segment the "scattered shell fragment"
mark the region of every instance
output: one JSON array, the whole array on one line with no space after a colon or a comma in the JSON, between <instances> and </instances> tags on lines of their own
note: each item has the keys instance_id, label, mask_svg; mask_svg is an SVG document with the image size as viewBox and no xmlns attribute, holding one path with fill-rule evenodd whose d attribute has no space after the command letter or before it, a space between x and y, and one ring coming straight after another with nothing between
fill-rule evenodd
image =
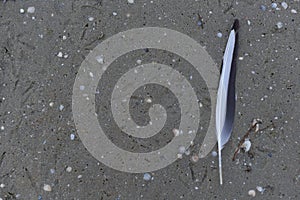
<instances>
[{"instance_id":1,"label":"scattered shell fragment","mask_svg":"<svg viewBox=\"0 0 300 200\"><path fill-rule=\"evenodd\" d=\"M101 56L96 56L96 59L98 63L103 64L104 62L104 60L103 55L99 55Z\"/></svg>"},{"instance_id":2,"label":"scattered shell fragment","mask_svg":"<svg viewBox=\"0 0 300 200\"><path fill-rule=\"evenodd\" d=\"M61 106L60 104L59 109L61 112L64 108L64 106L62 105Z\"/></svg>"},{"instance_id":3,"label":"scattered shell fragment","mask_svg":"<svg viewBox=\"0 0 300 200\"><path fill-rule=\"evenodd\" d=\"M249 190L248 193L249 196L254 197L256 196L256 194L255 190Z\"/></svg>"},{"instance_id":4,"label":"scattered shell fragment","mask_svg":"<svg viewBox=\"0 0 300 200\"><path fill-rule=\"evenodd\" d=\"M272 3L271 6L274 10L275 9L277 8L277 3Z\"/></svg>"},{"instance_id":5,"label":"scattered shell fragment","mask_svg":"<svg viewBox=\"0 0 300 200\"><path fill-rule=\"evenodd\" d=\"M198 162L199 158L199 156L195 154L191 157L191 161L195 163Z\"/></svg>"},{"instance_id":6,"label":"scattered shell fragment","mask_svg":"<svg viewBox=\"0 0 300 200\"><path fill-rule=\"evenodd\" d=\"M283 27L283 23L281 22L277 22L276 26L279 30L280 29Z\"/></svg>"},{"instance_id":7,"label":"scattered shell fragment","mask_svg":"<svg viewBox=\"0 0 300 200\"><path fill-rule=\"evenodd\" d=\"M145 99L146 104L147 103L152 103L152 98L148 97Z\"/></svg>"},{"instance_id":8,"label":"scattered shell fragment","mask_svg":"<svg viewBox=\"0 0 300 200\"><path fill-rule=\"evenodd\" d=\"M72 167L68 166L66 169L67 172L71 172L72 171Z\"/></svg>"},{"instance_id":9,"label":"scattered shell fragment","mask_svg":"<svg viewBox=\"0 0 300 200\"><path fill-rule=\"evenodd\" d=\"M266 189L260 186L257 186L256 189L257 191L263 194L265 190Z\"/></svg>"},{"instance_id":10,"label":"scattered shell fragment","mask_svg":"<svg viewBox=\"0 0 300 200\"><path fill-rule=\"evenodd\" d=\"M75 139L75 135L73 134L74 133L70 134L70 139L73 140Z\"/></svg>"},{"instance_id":11,"label":"scattered shell fragment","mask_svg":"<svg viewBox=\"0 0 300 200\"><path fill-rule=\"evenodd\" d=\"M244 142L241 146L241 148L243 148L245 152L248 152L250 150L251 146L251 142L248 137L247 140L246 138Z\"/></svg>"},{"instance_id":12,"label":"scattered shell fragment","mask_svg":"<svg viewBox=\"0 0 300 200\"><path fill-rule=\"evenodd\" d=\"M33 7L28 7L27 10L28 13L34 13L35 11L35 7L31 6Z\"/></svg>"},{"instance_id":13,"label":"scattered shell fragment","mask_svg":"<svg viewBox=\"0 0 300 200\"><path fill-rule=\"evenodd\" d=\"M298 12L294 9L291 9L291 13L296 14Z\"/></svg>"},{"instance_id":14,"label":"scattered shell fragment","mask_svg":"<svg viewBox=\"0 0 300 200\"><path fill-rule=\"evenodd\" d=\"M178 149L178 151L180 154L184 154L186 150L186 149L184 146L180 146Z\"/></svg>"},{"instance_id":15,"label":"scattered shell fragment","mask_svg":"<svg viewBox=\"0 0 300 200\"><path fill-rule=\"evenodd\" d=\"M61 52L60 52L56 55L60 58L64 57L63 56L63 53Z\"/></svg>"},{"instance_id":16,"label":"scattered shell fragment","mask_svg":"<svg viewBox=\"0 0 300 200\"><path fill-rule=\"evenodd\" d=\"M287 9L288 8L288 4L286 2L282 2L281 5L284 9Z\"/></svg>"},{"instance_id":17,"label":"scattered shell fragment","mask_svg":"<svg viewBox=\"0 0 300 200\"><path fill-rule=\"evenodd\" d=\"M52 190L51 186L47 184L44 184L44 188L43 186L44 191L51 192Z\"/></svg>"},{"instance_id":18,"label":"scattered shell fragment","mask_svg":"<svg viewBox=\"0 0 300 200\"><path fill-rule=\"evenodd\" d=\"M149 173L145 173L143 177L144 180L147 181L151 180L151 175Z\"/></svg>"}]
</instances>

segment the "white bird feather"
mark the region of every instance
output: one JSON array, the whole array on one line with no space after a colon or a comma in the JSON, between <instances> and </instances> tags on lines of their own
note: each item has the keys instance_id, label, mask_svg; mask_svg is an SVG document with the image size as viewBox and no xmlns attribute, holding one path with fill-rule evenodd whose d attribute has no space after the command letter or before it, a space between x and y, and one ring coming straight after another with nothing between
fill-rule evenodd
<instances>
[{"instance_id":1,"label":"white bird feather","mask_svg":"<svg viewBox=\"0 0 300 200\"><path fill-rule=\"evenodd\" d=\"M233 124L235 108L235 75L236 71L235 66L233 62L236 44L236 39L238 24L238 20L236 20L230 33L228 41L226 47L224 55L221 75L219 85L217 97L216 114L216 129L218 145L219 165L220 184L223 185L222 172L222 160L221 151L226 143L227 143L230 137L233 128Z\"/></svg>"}]
</instances>

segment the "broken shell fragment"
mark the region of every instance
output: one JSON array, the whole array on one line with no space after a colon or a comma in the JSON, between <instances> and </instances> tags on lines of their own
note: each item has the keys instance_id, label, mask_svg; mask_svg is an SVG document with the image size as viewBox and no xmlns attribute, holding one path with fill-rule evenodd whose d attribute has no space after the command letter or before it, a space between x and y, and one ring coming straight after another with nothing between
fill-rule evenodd
<instances>
[{"instance_id":1,"label":"broken shell fragment","mask_svg":"<svg viewBox=\"0 0 300 200\"><path fill-rule=\"evenodd\" d=\"M246 138L244 142L241 146L241 148L243 148L245 152L248 152L250 150L251 146L251 142L248 137L247 140Z\"/></svg>"}]
</instances>

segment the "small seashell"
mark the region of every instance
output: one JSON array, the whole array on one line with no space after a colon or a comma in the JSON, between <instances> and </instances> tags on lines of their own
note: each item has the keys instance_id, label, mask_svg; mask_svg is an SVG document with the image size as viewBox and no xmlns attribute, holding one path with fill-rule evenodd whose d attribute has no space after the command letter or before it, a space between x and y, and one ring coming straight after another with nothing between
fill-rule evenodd
<instances>
[{"instance_id":1,"label":"small seashell","mask_svg":"<svg viewBox=\"0 0 300 200\"><path fill-rule=\"evenodd\" d=\"M248 137L247 140L246 138L244 142L241 146L241 148L243 148L245 152L248 152L250 150L251 146L251 142Z\"/></svg>"},{"instance_id":2,"label":"small seashell","mask_svg":"<svg viewBox=\"0 0 300 200\"><path fill-rule=\"evenodd\" d=\"M256 189L258 191L261 193L264 193L265 189L263 187L259 186L257 186Z\"/></svg>"},{"instance_id":3,"label":"small seashell","mask_svg":"<svg viewBox=\"0 0 300 200\"><path fill-rule=\"evenodd\" d=\"M256 194L255 190L249 190L248 193L249 196L254 197L256 196Z\"/></svg>"},{"instance_id":4,"label":"small seashell","mask_svg":"<svg viewBox=\"0 0 300 200\"><path fill-rule=\"evenodd\" d=\"M44 191L51 192L52 190L51 186L47 184L44 184L44 188L43 186Z\"/></svg>"}]
</instances>

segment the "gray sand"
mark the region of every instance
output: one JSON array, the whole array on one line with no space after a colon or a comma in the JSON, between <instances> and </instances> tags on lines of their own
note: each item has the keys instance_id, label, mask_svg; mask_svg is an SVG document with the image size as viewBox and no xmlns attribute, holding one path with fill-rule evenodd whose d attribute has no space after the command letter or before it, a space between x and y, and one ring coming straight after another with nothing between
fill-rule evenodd
<instances>
[{"instance_id":1,"label":"gray sand","mask_svg":"<svg viewBox=\"0 0 300 200\"><path fill-rule=\"evenodd\" d=\"M208 1L136 0L130 5L127 0L59 1L8 1L0 4L0 185L0 199L92 199L130 200L135 199L252 199L248 194L248 190L256 190L255 199L300 199L300 139L299 128L300 90L299 85L300 67L300 5L298 1L287 1L288 8L284 9L278 1L277 9L271 7L271 1ZM223 186L219 186L218 160L211 154L195 163L191 162L191 156L198 152L208 125L210 109L210 102L206 87L201 76L192 80L197 84L202 104L201 125L204 129L199 130L190 154L164 168L145 175L121 172L106 166L93 157L82 143L76 130L72 114L72 89L77 72L82 62L91 50L104 40L120 32L134 28L154 26L168 28L186 34L204 46L217 65L221 65L223 53L232 22L236 18L240 19L237 84L237 103L235 125L231 139L223 150L223 162L224 182ZM170 52L162 52L150 49L147 53L143 49L121 57L118 62L112 64L115 68L99 85L99 89L113 87L119 76L139 59L146 63L154 61L172 65L172 59L176 59L175 67L191 65ZM170 107L170 121L167 128L177 127L180 120L178 102L168 90L151 86L136 91L137 99L132 99L133 117L142 125L146 125L149 107L141 105L139 99L151 94L153 101L163 102ZM110 133L108 137L119 147L129 151L147 152L163 147L173 138L170 134L161 134L150 141L137 141L132 138L117 134L119 130L115 123L108 123L105 129ZM231 160L236 146L249 127L253 118L260 118L263 122L260 128L269 127L251 136L252 146L249 154L245 153L238 154L236 162ZM110 121L106 106L99 107L98 112L100 125ZM198 23L198 13L203 19L203 28ZM35 9L33 13L28 13L27 8L33 6ZM264 192L256 191L257 186L263 187ZM186 73L192 73L188 70L182 69Z\"/></svg>"}]
</instances>

